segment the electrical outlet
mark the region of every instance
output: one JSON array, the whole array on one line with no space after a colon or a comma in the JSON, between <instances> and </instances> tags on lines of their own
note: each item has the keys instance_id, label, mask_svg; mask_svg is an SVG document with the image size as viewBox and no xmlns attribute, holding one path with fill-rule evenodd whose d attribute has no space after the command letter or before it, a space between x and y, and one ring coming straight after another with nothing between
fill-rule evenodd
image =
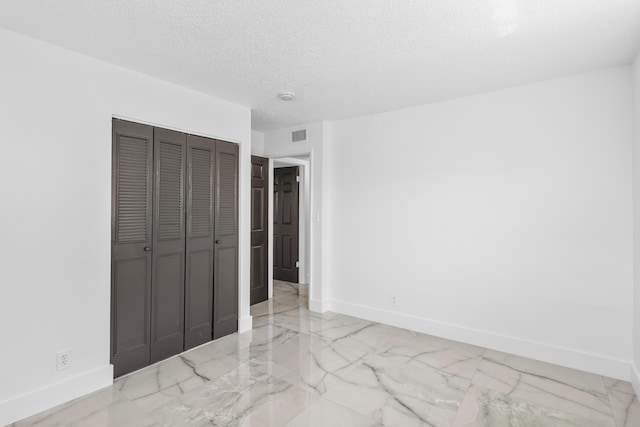
<instances>
[{"instance_id":1,"label":"electrical outlet","mask_svg":"<svg viewBox=\"0 0 640 427\"><path fill-rule=\"evenodd\" d=\"M390 294L389 297L390 305L396 307L398 303L398 299L397 295L393 294Z\"/></svg>"},{"instance_id":2,"label":"electrical outlet","mask_svg":"<svg viewBox=\"0 0 640 427\"><path fill-rule=\"evenodd\" d=\"M71 349L67 349L56 353L57 369L58 371L66 369L71 367L72 363L72 351Z\"/></svg>"}]
</instances>

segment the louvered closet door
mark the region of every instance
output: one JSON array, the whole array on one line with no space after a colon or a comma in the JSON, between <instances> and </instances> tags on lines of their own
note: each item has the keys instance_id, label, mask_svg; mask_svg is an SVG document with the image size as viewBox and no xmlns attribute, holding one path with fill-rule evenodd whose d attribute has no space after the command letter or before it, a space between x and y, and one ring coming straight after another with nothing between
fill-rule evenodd
<instances>
[{"instance_id":1,"label":"louvered closet door","mask_svg":"<svg viewBox=\"0 0 640 427\"><path fill-rule=\"evenodd\" d=\"M216 141L216 201L215 230L216 236L214 258L214 339L236 332L238 327L238 231L238 214L237 210L238 202L238 146L231 143Z\"/></svg>"},{"instance_id":2,"label":"louvered closet door","mask_svg":"<svg viewBox=\"0 0 640 427\"><path fill-rule=\"evenodd\" d=\"M152 248L153 262L151 312L151 349L150 364L182 352L184 348L184 288L185 266L185 198L186 142L186 134L159 128L154 128L154 157L153 244Z\"/></svg>"},{"instance_id":3,"label":"louvered closet door","mask_svg":"<svg viewBox=\"0 0 640 427\"><path fill-rule=\"evenodd\" d=\"M215 140L189 135L187 139L187 175L188 179L187 216L187 239L186 246L187 262L185 296L185 349L193 348L212 339L213 324L213 286L214 234L214 197L215 157Z\"/></svg>"},{"instance_id":4,"label":"louvered closet door","mask_svg":"<svg viewBox=\"0 0 640 427\"><path fill-rule=\"evenodd\" d=\"M114 366L114 374L118 376L146 366L149 362L150 346L150 312L152 269L151 245L152 241L152 189L153 127L123 121L113 120L112 220L112 241L111 350L111 361Z\"/></svg>"}]
</instances>

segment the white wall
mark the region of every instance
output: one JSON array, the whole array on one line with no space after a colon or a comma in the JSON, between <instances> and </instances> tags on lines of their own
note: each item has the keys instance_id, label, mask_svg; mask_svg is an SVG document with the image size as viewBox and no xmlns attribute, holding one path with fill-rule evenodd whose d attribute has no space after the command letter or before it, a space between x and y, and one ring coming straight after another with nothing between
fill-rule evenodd
<instances>
[{"instance_id":1,"label":"white wall","mask_svg":"<svg viewBox=\"0 0 640 427\"><path fill-rule=\"evenodd\" d=\"M328 184L330 215L329 257L330 308L337 311L628 380L631 356L632 292L631 115L631 76L629 66L569 77L451 101L342 121L334 124L330 155L324 159L331 165ZM398 295L398 307L390 306L389 294Z\"/></svg>"},{"instance_id":2,"label":"white wall","mask_svg":"<svg viewBox=\"0 0 640 427\"><path fill-rule=\"evenodd\" d=\"M640 53L639 53L632 67L633 89L633 194L634 216L634 308L634 315L632 332L633 342L633 362L631 375L635 390L637 395L640 396Z\"/></svg>"},{"instance_id":3,"label":"white wall","mask_svg":"<svg viewBox=\"0 0 640 427\"><path fill-rule=\"evenodd\" d=\"M0 158L0 191L2 202L0 213L0 339L4 350L0 358L0 426L111 383L112 370L109 363L111 137L111 115L240 143L240 280L241 328L250 328L249 303L249 197L250 109L242 107L5 31L0 29L0 47L3 57L0 73L0 128L2 132L2 154ZM67 370L56 372L56 351L72 348L73 366Z\"/></svg>"},{"instance_id":4,"label":"white wall","mask_svg":"<svg viewBox=\"0 0 640 427\"><path fill-rule=\"evenodd\" d=\"M264 156L264 133L257 131L251 130L251 154L257 156Z\"/></svg>"},{"instance_id":5,"label":"white wall","mask_svg":"<svg viewBox=\"0 0 640 427\"><path fill-rule=\"evenodd\" d=\"M327 187L324 181L327 179L325 158L328 153L328 145L324 139L330 125L324 122L316 122L301 126L264 132L264 145L265 155L271 159L285 157L305 155L309 155L310 183L310 209L311 213L310 236L310 265L309 272L310 298L309 302L311 310L320 312L327 311L328 283L325 279L327 275L325 259L327 259L329 236L324 230L327 225L328 205L325 201L327 197ZM291 143L291 130L298 130L303 128L307 129L307 141L302 143Z\"/></svg>"}]
</instances>

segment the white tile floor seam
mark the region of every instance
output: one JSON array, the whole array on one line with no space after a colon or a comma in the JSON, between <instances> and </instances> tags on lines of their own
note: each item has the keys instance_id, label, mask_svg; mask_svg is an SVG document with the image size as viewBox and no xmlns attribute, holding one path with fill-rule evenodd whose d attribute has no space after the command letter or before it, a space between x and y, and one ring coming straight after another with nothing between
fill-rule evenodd
<instances>
[{"instance_id":1,"label":"white tile floor seam","mask_svg":"<svg viewBox=\"0 0 640 427\"><path fill-rule=\"evenodd\" d=\"M423 426L587 426L640 427L640 405L630 383L579 371L334 313L315 314L308 310L308 287L275 281L275 298L251 307L254 324L252 331L225 337L119 379L112 386L18 422L14 426L237 426L256 427L347 426L351 427L386 426L402 427Z\"/></svg>"}]
</instances>

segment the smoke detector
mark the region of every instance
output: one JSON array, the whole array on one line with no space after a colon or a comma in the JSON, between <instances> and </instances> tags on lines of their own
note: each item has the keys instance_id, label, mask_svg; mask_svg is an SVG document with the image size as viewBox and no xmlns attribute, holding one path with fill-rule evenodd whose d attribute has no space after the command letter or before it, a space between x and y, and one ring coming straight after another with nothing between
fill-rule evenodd
<instances>
[{"instance_id":1,"label":"smoke detector","mask_svg":"<svg viewBox=\"0 0 640 427\"><path fill-rule=\"evenodd\" d=\"M292 101L294 98L294 94L290 92L283 92L278 94L278 98L283 101L287 101L285 102Z\"/></svg>"}]
</instances>

